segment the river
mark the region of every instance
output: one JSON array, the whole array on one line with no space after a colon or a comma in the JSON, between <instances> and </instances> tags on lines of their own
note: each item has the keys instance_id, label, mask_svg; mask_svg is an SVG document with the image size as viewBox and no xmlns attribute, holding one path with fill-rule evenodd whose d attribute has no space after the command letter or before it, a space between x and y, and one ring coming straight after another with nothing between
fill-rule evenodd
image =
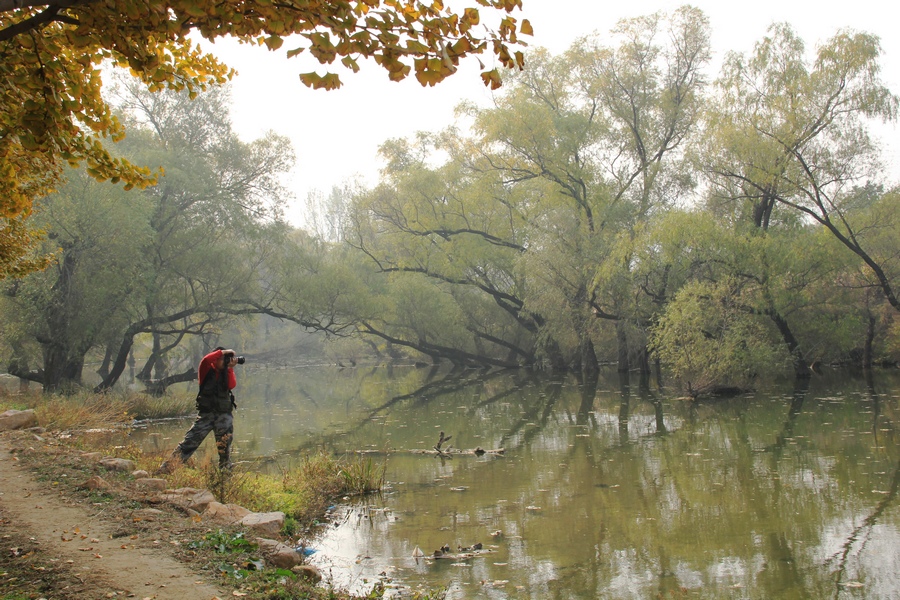
<instances>
[{"instance_id":1,"label":"river","mask_svg":"<svg viewBox=\"0 0 900 600\"><path fill-rule=\"evenodd\" d=\"M362 592L381 580L392 592L446 588L448 598L766 598L900 598L900 433L900 370L877 371L869 377L840 371L815 376L807 385L773 384L753 393L704 403L680 399L655 384L604 371L596 381L522 371L485 372L422 368L265 368L248 364L238 368L235 459L277 469L321 449L340 454L366 450L387 468L384 493L337 506L313 542L312 561L339 586ZM147 447L172 448L190 421L149 424L132 435ZM503 453L444 458L407 451L432 448L441 432L453 436L449 444L458 449L504 449ZM451 546L453 558L431 558L441 546ZM459 549L478 543L483 549L459 555Z\"/></svg>"}]
</instances>

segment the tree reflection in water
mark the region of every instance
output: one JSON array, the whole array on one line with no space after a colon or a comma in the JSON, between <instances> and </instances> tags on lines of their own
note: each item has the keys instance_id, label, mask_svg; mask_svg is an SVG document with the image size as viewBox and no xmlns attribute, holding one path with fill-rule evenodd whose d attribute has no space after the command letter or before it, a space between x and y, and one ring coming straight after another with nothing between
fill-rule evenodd
<instances>
[{"instance_id":1,"label":"tree reflection in water","mask_svg":"<svg viewBox=\"0 0 900 600\"><path fill-rule=\"evenodd\" d=\"M366 499L368 522L358 528L353 518L318 539L316 560L339 565L337 583L372 581L383 571L412 586L441 587L451 582L449 597L614 598L682 597L745 598L900 597L900 566L895 549L900 542L900 515L895 501L900 477L900 454L895 436L899 374L880 372L869 382L842 374L818 376L806 385L778 387L743 396L706 402L688 402L644 379L632 381L613 372L594 377L548 376L530 371L450 371L442 369L396 369L390 377L385 370L346 369L281 373L248 370L242 382L239 444L243 452L268 440L281 462L324 448L341 454L367 448L383 452L391 488L383 496ZM506 447L505 457L439 459L388 450L431 447L441 430L453 436L456 447ZM481 541L492 551L456 567L437 561L414 562L411 555L416 545L427 553L446 543L465 546ZM481 582L509 581L496 589Z\"/></svg>"}]
</instances>

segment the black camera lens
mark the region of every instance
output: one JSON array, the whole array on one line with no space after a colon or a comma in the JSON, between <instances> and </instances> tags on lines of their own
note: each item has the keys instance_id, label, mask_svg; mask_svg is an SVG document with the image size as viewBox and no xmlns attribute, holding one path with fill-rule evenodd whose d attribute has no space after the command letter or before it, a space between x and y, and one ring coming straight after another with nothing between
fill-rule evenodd
<instances>
[{"instance_id":1,"label":"black camera lens","mask_svg":"<svg viewBox=\"0 0 900 600\"><path fill-rule=\"evenodd\" d=\"M241 364L241 365L245 363L245 357L243 356L237 356L236 358L237 364Z\"/></svg>"}]
</instances>

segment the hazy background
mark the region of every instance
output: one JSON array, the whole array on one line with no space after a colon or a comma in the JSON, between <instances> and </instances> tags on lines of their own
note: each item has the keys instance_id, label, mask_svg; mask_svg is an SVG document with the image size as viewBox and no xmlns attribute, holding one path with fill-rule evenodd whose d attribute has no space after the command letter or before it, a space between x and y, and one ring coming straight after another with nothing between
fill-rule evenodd
<instances>
[{"instance_id":1,"label":"hazy background","mask_svg":"<svg viewBox=\"0 0 900 600\"><path fill-rule=\"evenodd\" d=\"M228 41L203 46L239 72L233 81L233 118L236 131L248 141L271 129L292 139L299 160L289 183L295 195L287 214L295 225L302 225L305 199L310 189L326 192L357 175L366 183L374 183L380 167L376 149L385 139L409 136L420 130L436 131L454 123L454 107L463 99L489 104L492 93L482 85L476 60L465 61L457 74L433 88L422 88L412 76L400 83L390 82L385 71L372 62L362 64L360 73L344 75L338 63L333 70L342 74L344 87L336 91L311 90L300 83L298 73L325 69L306 54L289 60L283 54L291 47L290 40L277 53ZM845 27L879 35L884 52L882 63L884 80L895 93L900 92L900 43L896 31L900 9L890 3L875 0L841 1L760 0L749 4L708 0L690 3L703 10L710 19L714 57L708 74L712 80L717 74L722 57L729 51L749 52L773 22L789 22L813 52L815 45ZM528 41L531 47L544 46L555 54L564 52L576 38L596 31L605 35L620 19L673 10L686 2L659 0L634 0L625 4L592 0L523 0L524 9L513 16L530 19L536 35ZM885 161L891 164L893 182L900 180L897 126L876 127L886 145Z\"/></svg>"}]
</instances>

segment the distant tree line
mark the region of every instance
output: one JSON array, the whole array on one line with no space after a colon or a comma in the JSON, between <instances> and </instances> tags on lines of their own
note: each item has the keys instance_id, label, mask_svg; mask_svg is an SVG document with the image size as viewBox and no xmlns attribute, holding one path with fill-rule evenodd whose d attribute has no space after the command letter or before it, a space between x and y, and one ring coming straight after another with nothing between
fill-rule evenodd
<instances>
[{"instance_id":1,"label":"distant tree line","mask_svg":"<svg viewBox=\"0 0 900 600\"><path fill-rule=\"evenodd\" d=\"M237 139L227 118L228 89L216 88L191 102L187 93L148 91L121 83L114 102L130 134L117 148L131 163L163 168L157 184L142 190L98 183L79 170L67 171L65 186L40 201L32 221L47 233L43 253L55 253L49 269L3 283L1 336L9 372L54 390L81 384L86 356L102 357L100 390L116 385L137 342L145 349L138 377L157 390L193 376L192 366L217 333L264 314L359 344L353 351L447 363L462 367L527 367L595 373L603 361L646 374L658 362L689 395L750 387L757 378L788 374L805 379L818 364L839 362L866 366L900 359L898 283L900 279L900 206L897 189L888 187L869 123L896 119L898 99L879 78L879 40L864 33L841 32L809 53L789 25L775 24L750 54L728 54L718 78L708 80L709 24L701 11L688 7L620 22L610 38L586 37L558 57L540 49L529 54L526 70L508 72L493 107L463 106L467 126L383 143L384 172L375 188L338 189L314 202L313 233L291 228L281 214L287 195L280 178L294 162L289 142L274 133L249 143Z\"/></svg>"}]
</instances>

